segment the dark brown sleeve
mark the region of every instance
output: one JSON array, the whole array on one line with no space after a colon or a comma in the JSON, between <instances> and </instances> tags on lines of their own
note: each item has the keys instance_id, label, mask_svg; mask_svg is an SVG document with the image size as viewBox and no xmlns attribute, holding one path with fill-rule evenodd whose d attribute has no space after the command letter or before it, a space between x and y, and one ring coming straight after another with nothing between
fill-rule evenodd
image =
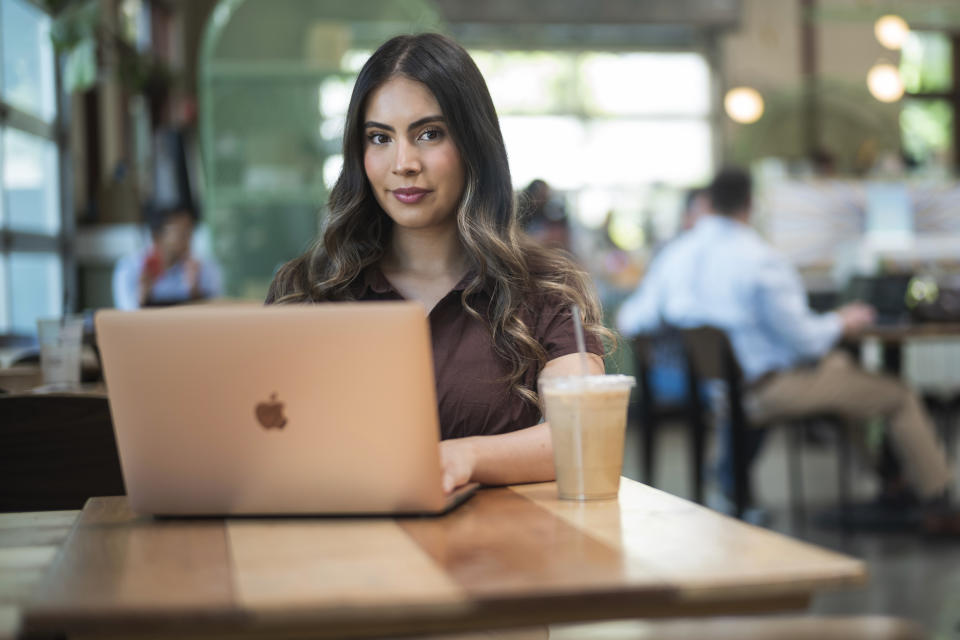
<instances>
[{"instance_id":1,"label":"dark brown sleeve","mask_svg":"<svg viewBox=\"0 0 960 640\"><path fill-rule=\"evenodd\" d=\"M547 361L566 355L578 352L575 334L575 325L570 308L566 303L556 301L551 299L547 299L540 313L535 336L547 352ZM585 345L587 352L602 356L604 355L604 348L599 337L590 332L585 332Z\"/></svg>"}]
</instances>

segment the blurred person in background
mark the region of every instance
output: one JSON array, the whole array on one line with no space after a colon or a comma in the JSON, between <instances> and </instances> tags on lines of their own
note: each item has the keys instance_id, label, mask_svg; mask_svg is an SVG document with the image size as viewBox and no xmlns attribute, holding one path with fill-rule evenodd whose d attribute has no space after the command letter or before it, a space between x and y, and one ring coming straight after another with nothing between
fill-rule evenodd
<instances>
[{"instance_id":1,"label":"blurred person in background","mask_svg":"<svg viewBox=\"0 0 960 640\"><path fill-rule=\"evenodd\" d=\"M526 232L533 238L545 246L562 249L568 252L572 249L568 219L562 202L558 200L548 183L541 179L535 179L520 193L518 199L519 217Z\"/></svg>"},{"instance_id":2,"label":"blurred person in background","mask_svg":"<svg viewBox=\"0 0 960 640\"><path fill-rule=\"evenodd\" d=\"M687 375L686 364L682 350L673 345L665 345L653 351L648 367L649 384L653 402L659 405L671 405L683 402L687 399ZM699 219L712 212L708 187L695 187L687 190L683 200L684 205L681 212L677 234L653 247L650 265L654 262L659 253L695 226ZM699 390L705 405L713 407L716 397L707 384ZM632 287L630 293L636 288Z\"/></svg>"},{"instance_id":3,"label":"blurred person in background","mask_svg":"<svg viewBox=\"0 0 960 640\"><path fill-rule=\"evenodd\" d=\"M709 192L706 187L696 187L688 190L685 197L685 205L681 216L680 227L680 232L687 231L693 228L704 214L712 213Z\"/></svg>"},{"instance_id":4,"label":"blurred person in background","mask_svg":"<svg viewBox=\"0 0 960 640\"><path fill-rule=\"evenodd\" d=\"M563 254L532 241L519 229L507 156L496 113L483 77L464 48L438 33L395 37L380 47L362 67L354 87L344 129L343 169L329 197L329 215L322 235L306 253L283 266L275 276L266 300L267 304L296 304L347 301L408 300L420 302L428 315L436 378L444 491L466 483L499 484L553 480L555 474L549 425L542 422L536 394L538 378L543 374L575 375L580 371L571 304L576 303L583 313L589 373L604 373L601 310L588 275Z\"/></svg>"},{"instance_id":5,"label":"blurred person in background","mask_svg":"<svg viewBox=\"0 0 960 640\"><path fill-rule=\"evenodd\" d=\"M750 227L752 183L748 174L738 169L721 170L708 188L713 212L703 216L693 229L668 245L654 261L639 289L621 306L616 323L625 336L658 329L662 323L683 328L710 324L727 332L745 377L747 392L745 403L753 422L764 425L774 420L825 412L837 413L854 425L876 416L888 417L888 438L902 468L902 480L922 509L927 527L960 534L960 522L948 506L947 494L953 478L943 448L917 395L894 377L870 374L859 368L845 352L831 350L843 336L854 336L874 322L875 310L861 303L852 303L824 315L811 311L797 270ZM733 482L729 443L721 443L716 480L724 498L732 497ZM908 498L902 486L892 482L886 489L890 498ZM754 439L752 448L755 455L760 439Z\"/></svg>"},{"instance_id":6,"label":"blurred person in background","mask_svg":"<svg viewBox=\"0 0 960 640\"><path fill-rule=\"evenodd\" d=\"M146 215L152 241L150 246L144 250L123 258L116 265L113 276L113 291L115 306L120 309L129 310L152 306L166 306L214 298L222 295L222 281L219 268L214 262L194 255L191 249L196 216L190 206L153 207Z\"/></svg>"}]
</instances>

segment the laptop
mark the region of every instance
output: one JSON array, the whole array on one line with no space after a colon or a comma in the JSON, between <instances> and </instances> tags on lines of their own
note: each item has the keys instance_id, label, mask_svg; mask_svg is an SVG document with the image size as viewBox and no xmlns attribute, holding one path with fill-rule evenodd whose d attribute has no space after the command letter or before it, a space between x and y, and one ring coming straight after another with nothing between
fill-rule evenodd
<instances>
[{"instance_id":1,"label":"laptop","mask_svg":"<svg viewBox=\"0 0 960 640\"><path fill-rule=\"evenodd\" d=\"M371 302L292 306L196 306L132 312L100 311L95 321L129 507L143 514L178 516L248 515L441 514L461 503L477 490L472 484L447 495L442 491L438 419L428 322L422 306L412 302Z\"/></svg>"},{"instance_id":2,"label":"laptop","mask_svg":"<svg viewBox=\"0 0 960 640\"><path fill-rule=\"evenodd\" d=\"M879 276L854 276L848 284L845 299L849 301L858 300L868 303L877 310L876 324L883 326L898 326L910 321L910 311L906 302L909 285L913 274L888 274Z\"/></svg>"}]
</instances>

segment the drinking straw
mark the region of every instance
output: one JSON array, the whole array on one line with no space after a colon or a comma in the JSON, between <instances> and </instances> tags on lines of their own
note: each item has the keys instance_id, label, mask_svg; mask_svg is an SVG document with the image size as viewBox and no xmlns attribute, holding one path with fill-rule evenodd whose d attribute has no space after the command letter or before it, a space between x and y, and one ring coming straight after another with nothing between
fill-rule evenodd
<instances>
[{"instance_id":1,"label":"drinking straw","mask_svg":"<svg viewBox=\"0 0 960 640\"><path fill-rule=\"evenodd\" d=\"M578 305L574 304L571 307L574 324L576 341L580 357L581 374L584 378L588 376L588 368L583 327L580 312Z\"/></svg>"},{"instance_id":2,"label":"drinking straw","mask_svg":"<svg viewBox=\"0 0 960 640\"><path fill-rule=\"evenodd\" d=\"M573 303L571 310L574 322L576 340L580 356L581 374L583 382L579 393L584 393L586 389L586 379L588 375L588 370L584 335L579 306ZM577 419L574 434L574 448L577 468L580 469L580 483L579 490L582 495L585 491L583 474L582 423L583 399L581 395L580 402L576 412Z\"/></svg>"}]
</instances>

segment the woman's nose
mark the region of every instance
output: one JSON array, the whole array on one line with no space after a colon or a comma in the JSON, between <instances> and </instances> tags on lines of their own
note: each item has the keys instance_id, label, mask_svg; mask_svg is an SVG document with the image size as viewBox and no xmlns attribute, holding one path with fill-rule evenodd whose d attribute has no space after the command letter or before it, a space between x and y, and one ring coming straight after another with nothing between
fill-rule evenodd
<instances>
[{"instance_id":1,"label":"woman's nose","mask_svg":"<svg viewBox=\"0 0 960 640\"><path fill-rule=\"evenodd\" d=\"M401 141L397 144L393 172L398 175L411 175L419 172L421 168L419 155L419 151L415 145L405 141Z\"/></svg>"}]
</instances>

